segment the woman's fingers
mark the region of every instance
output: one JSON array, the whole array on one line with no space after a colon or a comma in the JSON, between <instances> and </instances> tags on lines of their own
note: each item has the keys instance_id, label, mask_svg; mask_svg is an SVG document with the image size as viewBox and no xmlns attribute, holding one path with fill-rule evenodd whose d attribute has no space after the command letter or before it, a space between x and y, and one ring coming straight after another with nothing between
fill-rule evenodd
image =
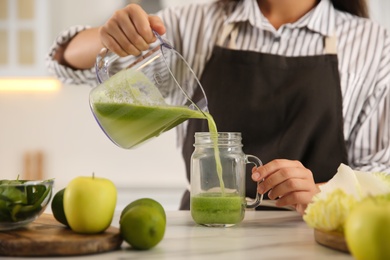
<instances>
[{"instance_id":1,"label":"woman's fingers","mask_svg":"<svg viewBox=\"0 0 390 260\"><path fill-rule=\"evenodd\" d=\"M296 192L289 193L282 197L276 200L276 205L282 207L282 206L293 205L306 205L310 203L312 199L313 193L309 191L294 191Z\"/></svg>"},{"instance_id":2,"label":"woman's fingers","mask_svg":"<svg viewBox=\"0 0 390 260\"><path fill-rule=\"evenodd\" d=\"M159 34L162 35L166 33L166 29L163 23L163 22L160 17L152 15L149 15L149 19L150 27Z\"/></svg>"},{"instance_id":3,"label":"woman's fingers","mask_svg":"<svg viewBox=\"0 0 390 260\"><path fill-rule=\"evenodd\" d=\"M139 55L140 53L139 49L134 46L128 39L119 26L111 20L101 27L99 32L102 43L105 47L116 53L121 56L134 55Z\"/></svg>"},{"instance_id":4,"label":"woman's fingers","mask_svg":"<svg viewBox=\"0 0 390 260\"><path fill-rule=\"evenodd\" d=\"M307 184L314 183L311 171L303 167L299 167L297 168L282 168L277 170L271 174L267 174L263 181L258 185L258 192L264 193L272 189L278 188L278 195L282 195L286 193L290 192L294 190L307 190Z\"/></svg>"},{"instance_id":5,"label":"woman's fingers","mask_svg":"<svg viewBox=\"0 0 390 260\"><path fill-rule=\"evenodd\" d=\"M307 180L296 178L291 178L277 184L270 189L268 193L268 197L273 200L278 199L291 193L296 192L306 191L310 190L309 186L311 185Z\"/></svg>"},{"instance_id":6,"label":"woman's fingers","mask_svg":"<svg viewBox=\"0 0 390 260\"><path fill-rule=\"evenodd\" d=\"M320 191L314 181L313 175L311 171L303 166L299 161L287 160L277 159L279 160L274 160L262 166L252 170L252 179L259 182L258 187L258 192L262 194L268 192L268 198L276 200L276 206L284 206L291 205L295 207L298 212L303 213L308 203L310 203L314 195Z\"/></svg>"},{"instance_id":7,"label":"woman's fingers","mask_svg":"<svg viewBox=\"0 0 390 260\"><path fill-rule=\"evenodd\" d=\"M143 51L147 50L150 44L156 41L156 38L152 30L153 29L162 34L165 33L165 28L161 19L156 16L149 16L138 4L130 4L124 8L115 12L113 16L101 27L99 31L102 44L107 48L121 56L134 55L138 55Z\"/></svg>"},{"instance_id":8,"label":"woman's fingers","mask_svg":"<svg viewBox=\"0 0 390 260\"><path fill-rule=\"evenodd\" d=\"M140 50L144 50L148 48L150 43L154 42L156 39L152 31L151 25L149 21L149 16L140 6L135 4L132 4L127 6L124 10L129 19L125 19L130 22L124 23L122 29L127 36L131 43Z\"/></svg>"},{"instance_id":9,"label":"woman's fingers","mask_svg":"<svg viewBox=\"0 0 390 260\"><path fill-rule=\"evenodd\" d=\"M299 161L283 159L275 159L268 163L253 170L252 175L252 179L255 181L259 181L266 178L270 175L281 169L286 168L300 168L305 167Z\"/></svg>"}]
</instances>

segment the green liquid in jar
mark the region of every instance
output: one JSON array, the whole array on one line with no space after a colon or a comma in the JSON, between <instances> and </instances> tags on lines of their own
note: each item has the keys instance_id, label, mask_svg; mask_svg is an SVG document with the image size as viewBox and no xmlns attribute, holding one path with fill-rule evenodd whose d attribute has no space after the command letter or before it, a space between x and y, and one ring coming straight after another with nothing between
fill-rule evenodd
<instances>
[{"instance_id":1,"label":"green liquid in jar","mask_svg":"<svg viewBox=\"0 0 390 260\"><path fill-rule=\"evenodd\" d=\"M203 193L191 197L191 213L192 217L196 223L201 224L217 225L221 224L225 224L227 225L240 223L244 217L245 203L244 198L238 194L224 193L226 194L218 193Z\"/></svg>"}]
</instances>

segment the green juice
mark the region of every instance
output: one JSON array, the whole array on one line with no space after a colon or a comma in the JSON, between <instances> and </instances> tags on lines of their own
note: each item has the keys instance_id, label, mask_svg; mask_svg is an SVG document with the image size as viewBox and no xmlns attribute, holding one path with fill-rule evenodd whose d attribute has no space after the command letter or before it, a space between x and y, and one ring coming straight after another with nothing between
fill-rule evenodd
<instances>
[{"instance_id":1,"label":"green juice","mask_svg":"<svg viewBox=\"0 0 390 260\"><path fill-rule=\"evenodd\" d=\"M158 136L162 133L169 130L190 118L205 118L205 115L199 111L190 109L185 107L168 106L147 106L124 103L104 103L102 102L93 104L95 115L102 128L114 143L123 148L128 149L132 148L153 137Z\"/></svg>"},{"instance_id":2,"label":"green juice","mask_svg":"<svg viewBox=\"0 0 390 260\"><path fill-rule=\"evenodd\" d=\"M245 203L244 198L238 194L220 193L203 193L198 195L191 197L191 213L192 217L196 223L201 224L212 225L231 225L236 224L241 222L244 217Z\"/></svg>"}]
</instances>

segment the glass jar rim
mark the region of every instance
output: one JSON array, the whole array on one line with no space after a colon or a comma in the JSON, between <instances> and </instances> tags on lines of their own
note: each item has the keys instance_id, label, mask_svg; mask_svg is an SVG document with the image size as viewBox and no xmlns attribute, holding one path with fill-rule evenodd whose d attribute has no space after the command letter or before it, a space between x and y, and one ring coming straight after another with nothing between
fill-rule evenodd
<instances>
[{"instance_id":1,"label":"glass jar rim","mask_svg":"<svg viewBox=\"0 0 390 260\"><path fill-rule=\"evenodd\" d=\"M217 132L216 134L218 137L219 138L241 138L241 132ZM215 133L209 132L195 132L195 137L208 137L215 136Z\"/></svg>"},{"instance_id":2,"label":"glass jar rim","mask_svg":"<svg viewBox=\"0 0 390 260\"><path fill-rule=\"evenodd\" d=\"M219 146L223 145L221 146L228 145L226 146L237 145L242 146L241 142L242 138L240 132L218 132L217 134L208 132L196 132L195 135L195 141L194 145L211 145L211 147L214 143L216 137L218 145Z\"/></svg>"}]
</instances>

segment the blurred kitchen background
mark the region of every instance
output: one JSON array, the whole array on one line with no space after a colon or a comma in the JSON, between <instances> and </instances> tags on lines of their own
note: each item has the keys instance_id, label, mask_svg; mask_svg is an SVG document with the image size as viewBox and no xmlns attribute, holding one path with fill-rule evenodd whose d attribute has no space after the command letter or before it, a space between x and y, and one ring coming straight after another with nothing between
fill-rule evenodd
<instances>
[{"instance_id":1,"label":"blurred kitchen background","mask_svg":"<svg viewBox=\"0 0 390 260\"><path fill-rule=\"evenodd\" d=\"M83 24L98 26L108 19L115 10L131 2L139 3L147 12L152 13L164 7L193 2L206 2L214 0L110 0L0 0L0 179L31 178L55 178L55 192L65 187L72 178L82 175L88 176L93 173L97 176L111 179L118 187L118 210L122 209L128 202L141 197L151 197L161 202L167 211L177 209L183 192L187 186L184 166L180 152L176 145L175 130L170 131L133 150L124 150L114 145L99 128L91 113L88 102L90 86L64 85L49 77L45 64L45 57L56 36L62 31L72 25ZM372 18L390 29L390 17L387 13L390 8L390 0L368 0Z\"/></svg>"}]
</instances>

